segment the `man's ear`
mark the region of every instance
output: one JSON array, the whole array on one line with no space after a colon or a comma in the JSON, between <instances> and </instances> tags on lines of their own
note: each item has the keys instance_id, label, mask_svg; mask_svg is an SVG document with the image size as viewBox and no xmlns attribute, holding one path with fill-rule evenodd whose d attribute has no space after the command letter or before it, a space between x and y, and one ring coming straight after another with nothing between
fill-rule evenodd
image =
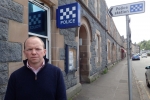
<instances>
[{"instance_id":1,"label":"man's ear","mask_svg":"<svg viewBox=\"0 0 150 100\"><path fill-rule=\"evenodd\" d=\"M44 49L44 57L46 54L46 49Z\"/></svg>"},{"instance_id":2,"label":"man's ear","mask_svg":"<svg viewBox=\"0 0 150 100\"><path fill-rule=\"evenodd\" d=\"M26 55L25 50L23 50L24 55L27 59Z\"/></svg>"}]
</instances>

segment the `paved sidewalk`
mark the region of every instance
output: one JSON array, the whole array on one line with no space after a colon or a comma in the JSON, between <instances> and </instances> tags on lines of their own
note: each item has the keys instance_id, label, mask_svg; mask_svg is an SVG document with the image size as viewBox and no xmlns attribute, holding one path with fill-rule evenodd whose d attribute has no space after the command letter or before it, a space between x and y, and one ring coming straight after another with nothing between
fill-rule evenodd
<instances>
[{"instance_id":1,"label":"paved sidewalk","mask_svg":"<svg viewBox=\"0 0 150 100\"><path fill-rule=\"evenodd\" d=\"M82 84L82 89L80 93L71 100L129 100L128 85L128 75L127 62L126 58L122 61L121 61L111 68L109 69L107 73L103 75L95 81L93 83L89 84ZM138 90L137 85L133 74L132 76L132 95L133 99L131 100L141 100L140 93Z\"/></svg>"}]
</instances>

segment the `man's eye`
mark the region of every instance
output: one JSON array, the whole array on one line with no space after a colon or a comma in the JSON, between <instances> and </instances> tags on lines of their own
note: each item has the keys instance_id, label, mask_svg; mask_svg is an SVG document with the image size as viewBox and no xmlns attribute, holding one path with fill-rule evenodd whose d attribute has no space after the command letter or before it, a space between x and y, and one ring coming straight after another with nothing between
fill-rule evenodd
<instances>
[{"instance_id":1,"label":"man's eye","mask_svg":"<svg viewBox=\"0 0 150 100\"><path fill-rule=\"evenodd\" d=\"M27 51L31 51L33 49L27 49Z\"/></svg>"},{"instance_id":2,"label":"man's eye","mask_svg":"<svg viewBox=\"0 0 150 100\"><path fill-rule=\"evenodd\" d=\"M40 48L36 48L37 51L42 50Z\"/></svg>"}]
</instances>

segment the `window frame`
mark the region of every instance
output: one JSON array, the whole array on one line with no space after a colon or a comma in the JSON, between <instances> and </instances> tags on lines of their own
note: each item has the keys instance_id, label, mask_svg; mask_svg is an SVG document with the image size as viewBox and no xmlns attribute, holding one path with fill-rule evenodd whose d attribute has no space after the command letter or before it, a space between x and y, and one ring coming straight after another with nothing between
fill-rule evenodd
<instances>
[{"instance_id":1,"label":"window frame","mask_svg":"<svg viewBox=\"0 0 150 100\"><path fill-rule=\"evenodd\" d=\"M107 46L107 50L108 60L112 59L111 58L111 55L110 50L111 52L110 47L111 49L111 44L109 40L106 42L108 43Z\"/></svg>"},{"instance_id":2,"label":"window frame","mask_svg":"<svg viewBox=\"0 0 150 100\"><path fill-rule=\"evenodd\" d=\"M98 20L100 20L100 1L99 0L95 0L95 14Z\"/></svg>"},{"instance_id":3,"label":"window frame","mask_svg":"<svg viewBox=\"0 0 150 100\"><path fill-rule=\"evenodd\" d=\"M95 50L97 56L96 56L95 60L97 67L100 66L101 62L101 38L100 33L97 29L96 31L95 38L96 41Z\"/></svg>"},{"instance_id":4,"label":"window frame","mask_svg":"<svg viewBox=\"0 0 150 100\"><path fill-rule=\"evenodd\" d=\"M39 37L47 39L46 40L46 45L45 43L46 47L46 58L48 58L50 63L51 63L51 33L50 35L51 30L50 25L51 27L50 18L51 20L50 14L51 16L50 8L44 3L38 0L28 0L28 2L30 2L43 9L47 11L47 36L42 35L34 33L32 33L28 31L28 35L36 36ZM43 4L45 5L42 5Z\"/></svg>"}]
</instances>

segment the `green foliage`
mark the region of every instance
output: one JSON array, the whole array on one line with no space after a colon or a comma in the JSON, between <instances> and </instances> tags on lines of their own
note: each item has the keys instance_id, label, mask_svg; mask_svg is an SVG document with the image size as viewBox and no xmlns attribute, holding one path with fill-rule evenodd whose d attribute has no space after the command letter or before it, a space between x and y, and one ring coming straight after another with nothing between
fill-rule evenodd
<instances>
[{"instance_id":1,"label":"green foliage","mask_svg":"<svg viewBox=\"0 0 150 100\"><path fill-rule=\"evenodd\" d=\"M150 50L150 40L146 41L147 40L144 40L139 43L137 44L139 45L141 50L143 49L146 50Z\"/></svg>"},{"instance_id":2,"label":"green foliage","mask_svg":"<svg viewBox=\"0 0 150 100\"><path fill-rule=\"evenodd\" d=\"M106 74L108 71L108 69L104 69L102 73L102 74Z\"/></svg>"}]
</instances>

